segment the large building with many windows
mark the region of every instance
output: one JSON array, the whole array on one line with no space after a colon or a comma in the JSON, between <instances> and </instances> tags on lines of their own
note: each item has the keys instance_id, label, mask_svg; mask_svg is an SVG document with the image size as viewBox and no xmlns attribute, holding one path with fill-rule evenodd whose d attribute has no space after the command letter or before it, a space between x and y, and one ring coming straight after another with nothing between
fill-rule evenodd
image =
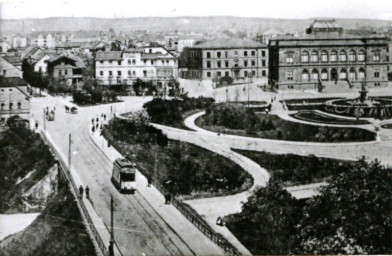
<instances>
[{"instance_id":1,"label":"large building with many windows","mask_svg":"<svg viewBox=\"0 0 392 256\"><path fill-rule=\"evenodd\" d=\"M177 77L178 69L177 58L162 46L147 46L149 47L134 48L123 51L100 51L96 53L95 64L95 71L96 79L103 85L116 85L121 84L132 85L135 80L139 78L145 81L151 81L160 85L163 86L170 80Z\"/></svg>"},{"instance_id":2,"label":"large building with many windows","mask_svg":"<svg viewBox=\"0 0 392 256\"><path fill-rule=\"evenodd\" d=\"M185 63L182 67L181 77L189 79L214 79L222 77L231 77L235 80L251 76L256 77L268 77L268 53L266 45L251 40L229 39L218 39L187 48L184 52Z\"/></svg>"},{"instance_id":3,"label":"large building with many windows","mask_svg":"<svg viewBox=\"0 0 392 256\"><path fill-rule=\"evenodd\" d=\"M342 28L333 20L315 20L311 26L307 29L307 35L297 38L274 38L269 41L269 83L274 87L278 89L305 89L336 88L334 89L359 87L362 83L366 83L367 87L379 86L387 86L388 82L388 74L391 70L391 63L390 59L391 51L391 44L390 38L383 36L355 36L345 35Z\"/></svg>"}]
</instances>

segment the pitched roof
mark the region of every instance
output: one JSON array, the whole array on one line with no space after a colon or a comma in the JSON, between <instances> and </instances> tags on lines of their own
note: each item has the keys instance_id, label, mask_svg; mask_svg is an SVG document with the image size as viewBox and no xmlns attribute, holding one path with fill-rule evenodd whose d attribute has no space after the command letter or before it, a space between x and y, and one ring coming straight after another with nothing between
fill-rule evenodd
<instances>
[{"instance_id":1,"label":"pitched roof","mask_svg":"<svg viewBox=\"0 0 392 256\"><path fill-rule=\"evenodd\" d=\"M98 51L96 54L96 60L121 60L122 58L122 52L120 51Z\"/></svg>"},{"instance_id":2,"label":"pitched roof","mask_svg":"<svg viewBox=\"0 0 392 256\"><path fill-rule=\"evenodd\" d=\"M337 25L336 20L332 19L317 19L313 21L313 22L310 26L310 28L318 28L318 29L322 28L326 28L330 29L333 28L338 29L342 28L338 23Z\"/></svg>"},{"instance_id":3,"label":"pitched roof","mask_svg":"<svg viewBox=\"0 0 392 256\"><path fill-rule=\"evenodd\" d=\"M29 96L26 90L19 87L27 87L28 83L26 81L19 77L8 77L0 76L0 87L4 88L9 87L14 87L16 88L22 93L26 96L29 97Z\"/></svg>"},{"instance_id":4,"label":"pitched roof","mask_svg":"<svg viewBox=\"0 0 392 256\"><path fill-rule=\"evenodd\" d=\"M251 48L264 48L267 46L266 45L259 43L255 41L249 40L236 39L232 38L234 39L217 39L210 41L208 41L204 43L190 47L190 48L199 49L232 49Z\"/></svg>"},{"instance_id":5,"label":"pitched roof","mask_svg":"<svg viewBox=\"0 0 392 256\"><path fill-rule=\"evenodd\" d=\"M21 52L21 55L23 59L28 58L35 53L40 50L41 50L40 47L33 45L31 46L30 46L25 49Z\"/></svg>"},{"instance_id":6,"label":"pitched roof","mask_svg":"<svg viewBox=\"0 0 392 256\"><path fill-rule=\"evenodd\" d=\"M4 55L3 58L8 62L14 65L16 64L20 64L22 63L21 56L19 55Z\"/></svg>"},{"instance_id":7,"label":"pitched roof","mask_svg":"<svg viewBox=\"0 0 392 256\"><path fill-rule=\"evenodd\" d=\"M79 57L72 55L56 55L51 57L44 62L46 62L50 63L58 60L62 58L66 58L70 59L74 61L76 67L81 68L85 68L85 64L84 63Z\"/></svg>"}]
</instances>

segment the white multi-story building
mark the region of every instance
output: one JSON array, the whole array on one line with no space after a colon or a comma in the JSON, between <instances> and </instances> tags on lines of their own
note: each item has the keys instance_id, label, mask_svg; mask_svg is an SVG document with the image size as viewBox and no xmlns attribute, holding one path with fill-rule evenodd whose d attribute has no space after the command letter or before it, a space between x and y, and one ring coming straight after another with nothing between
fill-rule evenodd
<instances>
[{"instance_id":1,"label":"white multi-story building","mask_svg":"<svg viewBox=\"0 0 392 256\"><path fill-rule=\"evenodd\" d=\"M182 52L184 47L191 47L195 45L196 40L194 39L178 39L177 44L177 50L178 52Z\"/></svg>"},{"instance_id":2,"label":"white multi-story building","mask_svg":"<svg viewBox=\"0 0 392 256\"><path fill-rule=\"evenodd\" d=\"M41 34L43 33L39 34L35 37L33 37L32 42L33 45L36 45L43 48L55 48L56 44L56 42L55 37L50 34Z\"/></svg>"},{"instance_id":3,"label":"white multi-story building","mask_svg":"<svg viewBox=\"0 0 392 256\"><path fill-rule=\"evenodd\" d=\"M178 67L177 58L163 47L157 46L152 47L146 47L124 50L126 51L101 51L96 53L95 65L96 77L101 84L106 85L114 85L121 84L132 85L135 80L139 78L145 81L153 81L159 86L165 86L170 79L177 78L178 72L177 73Z\"/></svg>"},{"instance_id":4,"label":"white multi-story building","mask_svg":"<svg viewBox=\"0 0 392 256\"><path fill-rule=\"evenodd\" d=\"M23 36L21 36L17 35L19 36L15 36L12 41L12 47L15 48L24 48L28 46L28 38Z\"/></svg>"}]
</instances>

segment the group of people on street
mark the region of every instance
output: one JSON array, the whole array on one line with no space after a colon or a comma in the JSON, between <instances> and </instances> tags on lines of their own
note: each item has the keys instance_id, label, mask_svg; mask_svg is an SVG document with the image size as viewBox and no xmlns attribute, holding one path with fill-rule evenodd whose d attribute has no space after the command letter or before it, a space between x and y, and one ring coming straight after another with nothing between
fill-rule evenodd
<instances>
[{"instance_id":1,"label":"group of people on street","mask_svg":"<svg viewBox=\"0 0 392 256\"><path fill-rule=\"evenodd\" d=\"M82 185L80 185L79 190L79 197L82 198L83 198L83 196L84 190ZM89 188L87 185L85 191L86 195L86 199L89 199Z\"/></svg>"},{"instance_id":2,"label":"group of people on street","mask_svg":"<svg viewBox=\"0 0 392 256\"><path fill-rule=\"evenodd\" d=\"M98 132L98 128L101 132L103 128L103 124L105 120L106 122L106 114L104 114L102 113L100 118L99 118L98 114L96 118L92 118L92 130L93 134L97 129ZM101 121L100 123L100 119L101 117Z\"/></svg>"}]
</instances>

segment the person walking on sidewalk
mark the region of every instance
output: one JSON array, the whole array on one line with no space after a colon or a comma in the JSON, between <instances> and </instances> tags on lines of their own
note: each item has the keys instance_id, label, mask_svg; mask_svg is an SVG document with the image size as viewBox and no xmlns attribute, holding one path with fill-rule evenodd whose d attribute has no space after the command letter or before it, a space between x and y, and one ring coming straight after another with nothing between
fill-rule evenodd
<instances>
[{"instance_id":1,"label":"person walking on sidewalk","mask_svg":"<svg viewBox=\"0 0 392 256\"><path fill-rule=\"evenodd\" d=\"M146 186L151 187L152 179L151 175L148 175L147 179L148 183L148 185Z\"/></svg>"},{"instance_id":2,"label":"person walking on sidewalk","mask_svg":"<svg viewBox=\"0 0 392 256\"><path fill-rule=\"evenodd\" d=\"M86 192L86 198L89 199L89 188L87 185L85 190Z\"/></svg>"},{"instance_id":3,"label":"person walking on sidewalk","mask_svg":"<svg viewBox=\"0 0 392 256\"><path fill-rule=\"evenodd\" d=\"M79 190L80 195L78 196L81 198L83 198L83 194L84 190L82 186L83 185L80 185Z\"/></svg>"}]
</instances>

